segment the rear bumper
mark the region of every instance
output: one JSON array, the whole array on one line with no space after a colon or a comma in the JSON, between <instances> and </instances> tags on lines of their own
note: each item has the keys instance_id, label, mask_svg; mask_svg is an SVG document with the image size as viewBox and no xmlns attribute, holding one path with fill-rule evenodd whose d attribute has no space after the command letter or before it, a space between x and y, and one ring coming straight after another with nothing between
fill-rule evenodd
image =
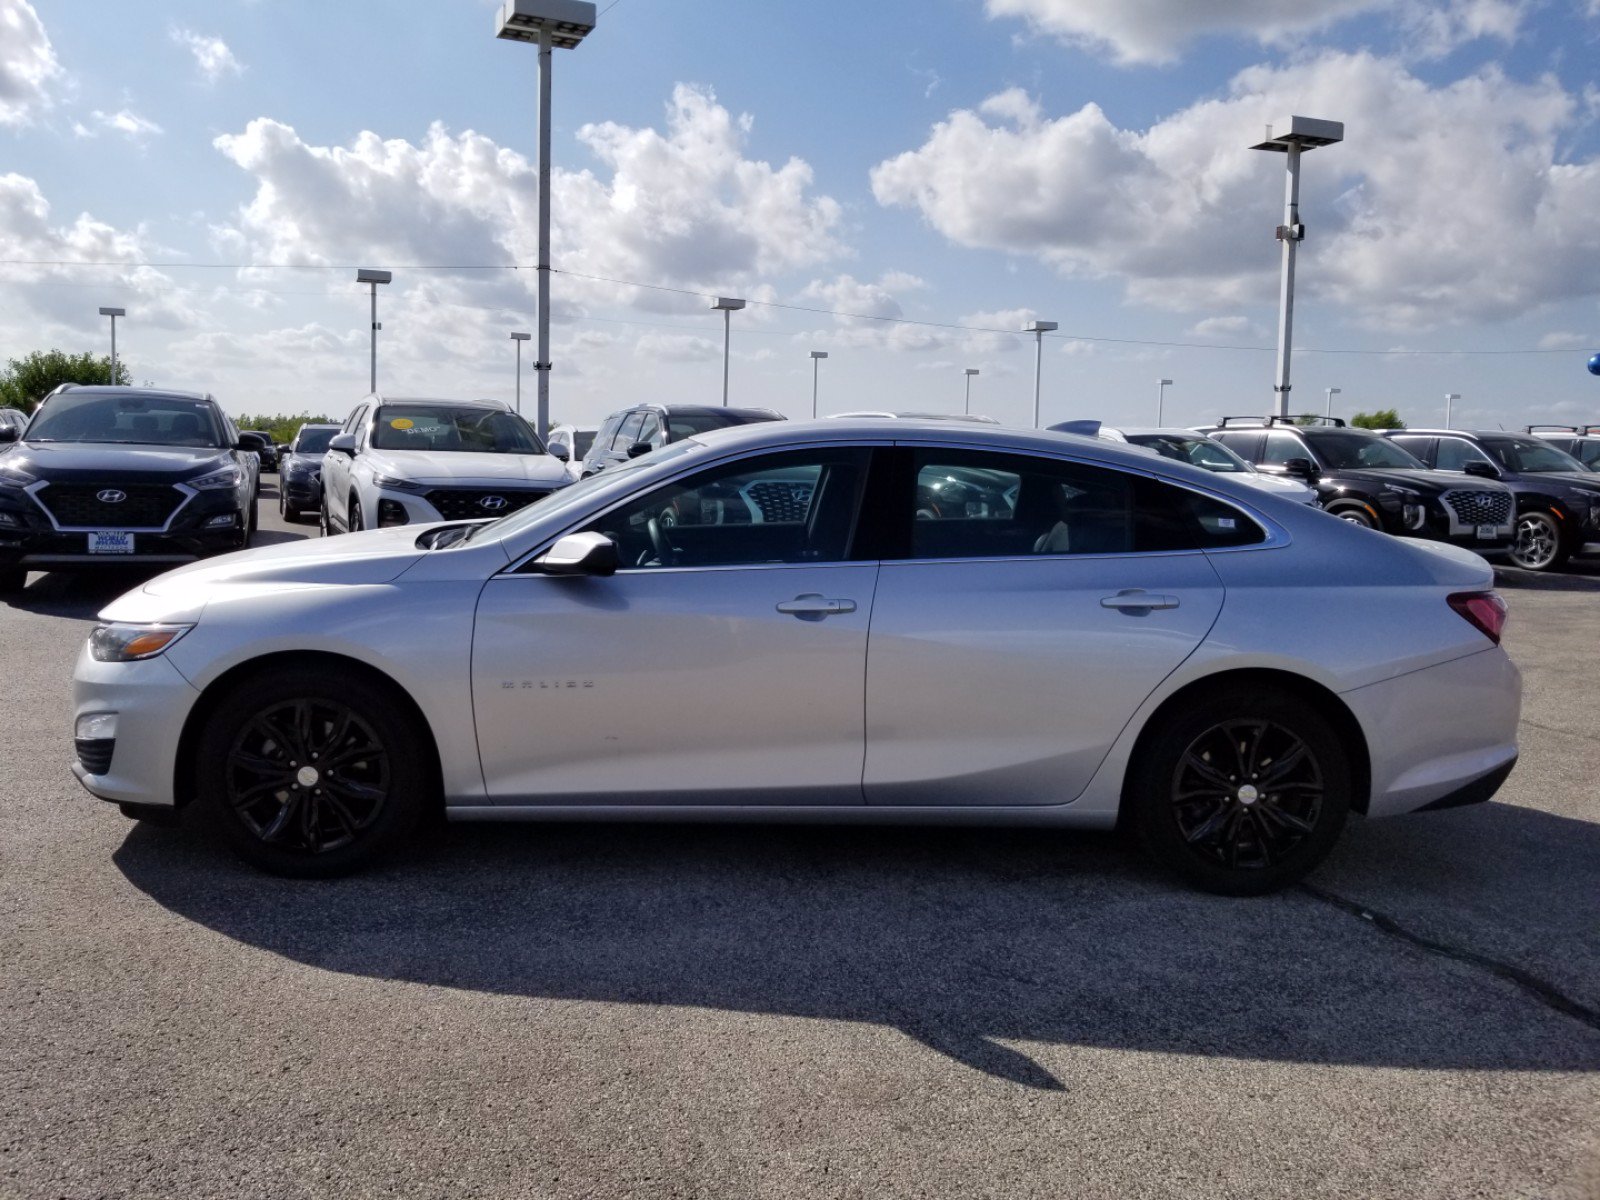
<instances>
[{"instance_id":1,"label":"rear bumper","mask_svg":"<svg viewBox=\"0 0 1600 1200\"><path fill-rule=\"evenodd\" d=\"M1348 692L1342 696L1364 732L1370 750L1371 782L1368 816L1378 817L1487 800L1509 773L1518 756L1516 737L1521 698L1521 675L1502 648L1493 645L1478 653Z\"/></svg>"}]
</instances>

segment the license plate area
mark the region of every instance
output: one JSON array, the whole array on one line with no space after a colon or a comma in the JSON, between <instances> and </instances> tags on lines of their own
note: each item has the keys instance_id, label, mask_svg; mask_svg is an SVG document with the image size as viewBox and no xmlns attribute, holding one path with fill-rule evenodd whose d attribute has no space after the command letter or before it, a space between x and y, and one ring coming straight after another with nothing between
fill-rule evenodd
<instances>
[{"instance_id":1,"label":"license plate area","mask_svg":"<svg viewBox=\"0 0 1600 1200\"><path fill-rule=\"evenodd\" d=\"M130 555L134 553L135 535L127 531L92 531L87 534L87 551L91 554L120 555Z\"/></svg>"},{"instance_id":2,"label":"license plate area","mask_svg":"<svg viewBox=\"0 0 1600 1200\"><path fill-rule=\"evenodd\" d=\"M1485 541L1494 540L1499 536L1499 530L1497 526L1490 524L1481 524L1476 527L1476 539Z\"/></svg>"}]
</instances>

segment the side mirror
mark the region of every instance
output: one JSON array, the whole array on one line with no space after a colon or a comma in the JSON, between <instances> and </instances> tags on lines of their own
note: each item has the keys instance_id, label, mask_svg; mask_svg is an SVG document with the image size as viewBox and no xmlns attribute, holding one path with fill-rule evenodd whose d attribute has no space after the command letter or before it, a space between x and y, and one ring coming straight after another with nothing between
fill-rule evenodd
<instances>
[{"instance_id":1,"label":"side mirror","mask_svg":"<svg viewBox=\"0 0 1600 1200\"><path fill-rule=\"evenodd\" d=\"M1284 464L1284 474L1309 482L1318 476L1317 467L1307 458L1294 458L1287 460Z\"/></svg>"},{"instance_id":2,"label":"side mirror","mask_svg":"<svg viewBox=\"0 0 1600 1200\"><path fill-rule=\"evenodd\" d=\"M549 453L558 460L564 463L570 463L571 459L570 454L565 446L560 444L550 444L548 448Z\"/></svg>"},{"instance_id":3,"label":"side mirror","mask_svg":"<svg viewBox=\"0 0 1600 1200\"><path fill-rule=\"evenodd\" d=\"M354 434L342 432L333 436L328 443L328 451L340 453L353 458L356 452Z\"/></svg>"},{"instance_id":4,"label":"side mirror","mask_svg":"<svg viewBox=\"0 0 1600 1200\"><path fill-rule=\"evenodd\" d=\"M621 564L616 543L603 534L596 532L581 532L560 537L544 555L536 559L534 565L546 574L568 576L612 576Z\"/></svg>"},{"instance_id":5,"label":"side mirror","mask_svg":"<svg viewBox=\"0 0 1600 1200\"><path fill-rule=\"evenodd\" d=\"M1462 467L1463 473L1490 479L1496 479L1500 478L1500 473L1491 463L1481 460L1472 460L1464 463Z\"/></svg>"},{"instance_id":6,"label":"side mirror","mask_svg":"<svg viewBox=\"0 0 1600 1200\"><path fill-rule=\"evenodd\" d=\"M0 444L12 443L18 440L18 431L15 427L8 425L4 425L0 427Z\"/></svg>"},{"instance_id":7,"label":"side mirror","mask_svg":"<svg viewBox=\"0 0 1600 1200\"><path fill-rule=\"evenodd\" d=\"M651 452L654 447L648 442L635 442L628 447L627 452L627 458L632 459L640 457Z\"/></svg>"}]
</instances>

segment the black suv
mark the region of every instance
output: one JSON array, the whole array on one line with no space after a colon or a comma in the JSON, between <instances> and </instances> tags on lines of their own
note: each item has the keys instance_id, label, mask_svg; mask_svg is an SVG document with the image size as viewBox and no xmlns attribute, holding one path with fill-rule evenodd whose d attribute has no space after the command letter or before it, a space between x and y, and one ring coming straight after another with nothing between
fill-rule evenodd
<instances>
[{"instance_id":1,"label":"black suv","mask_svg":"<svg viewBox=\"0 0 1600 1200\"><path fill-rule=\"evenodd\" d=\"M1557 570L1586 543L1600 541L1600 476L1542 438L1500 431L1477 431L1409 429L1387 431L1385 436L1437 469L1462 470L1498 480L1516 495L1516 535L1510 558L1516 565L1531 570Z\"/></svg>"},{"instance_id":2,"label":"black suv","mask_svg":"<svg viewBox=\"0 0 1600 1200\"><path fill-rule=\"evenodd\" d=\"M1449 542L1482 553L1505 553L1513 540L1514 501L1507 487L1462 473L1435 471L1379 434L1346 426L1339 418L1276 417L1268 418L1224 418L1220 425L1203 430L1264 472L1300 478L1317 491L1320 505L1329 513L1356 524L1397 535Z\"/></svg>"},{"instance_id":3,"label":"black suv","mask_svg":"<svg viewBox=\"0 0 1600 1200\"><path fill-rule=\"evenodd\" d=\"M181 562L244 547L255 527L256 459L242 444L233 423L211 396L143 388L61 386L45 398L19 440L11 429L0 428L0 592L20 589L29 569L60 570L113 562Z\"/></svg>"},{"instance_id":4,"label":"black suv","mask_svg":"<svg viewBox=\"0 0 1600 1200\"><path fill-rule=\"evenodd\" d=\"M583 461L582 475L586 477L606 468L638 457L660 447L712 430L739 425L786 419L772 409L752 408L730 408L694 405L664 405L644 404L614 413L603 423Z\"/></svg>"}]
</instances>

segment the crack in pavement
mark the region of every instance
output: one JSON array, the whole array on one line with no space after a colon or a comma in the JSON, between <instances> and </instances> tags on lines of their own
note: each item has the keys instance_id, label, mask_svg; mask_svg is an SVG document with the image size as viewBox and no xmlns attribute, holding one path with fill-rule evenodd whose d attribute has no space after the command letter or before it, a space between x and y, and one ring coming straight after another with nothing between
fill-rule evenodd
<instances>
[{"instance_id":1,"label":"crack in pavement","mask_svg":"<svg viewBox=\"0 0 1600 1200\"><path fill-rule=\"evenodd\" d=\"M1346 898L1306 883L1300 883L1297 889L1313 898L1370 923L1382 932L1431 953L1481 968L1520 987L1546 1006L1600 1032L1600 1011L1569 996L1555 985L1521 968L1494 958L1424 937L1407 929L1392 918Z\"/></svg>"}]
</instances>

